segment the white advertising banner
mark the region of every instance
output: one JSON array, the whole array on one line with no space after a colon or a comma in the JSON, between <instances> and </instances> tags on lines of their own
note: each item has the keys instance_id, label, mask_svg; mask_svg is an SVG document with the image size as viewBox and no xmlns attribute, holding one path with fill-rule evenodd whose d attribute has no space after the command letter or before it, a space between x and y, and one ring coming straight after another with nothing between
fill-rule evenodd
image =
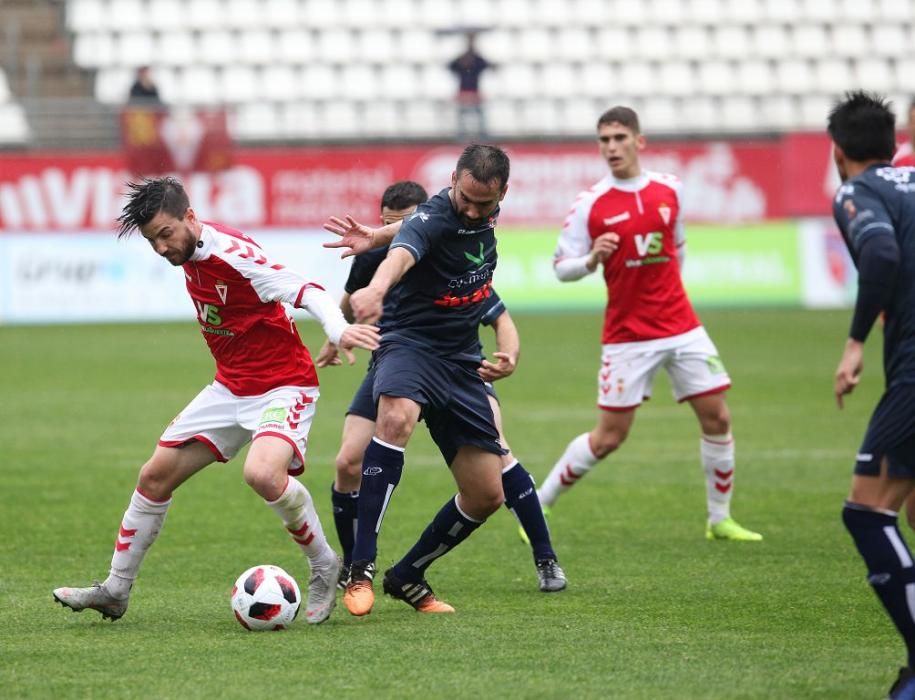
<instances>
[{"instance_id":1,"label":"white advertising banner","mask_svg":"<svg viewBox=\"0 0 915 700\"><path fill-rule=\"evenodd\" d=\"M840 308L854 305L857 288L857 273L846 246L833 220L829 218L800 219L798 225L803 287L802 292L802 304L808 308Z\"/></svg>"},{"instance_id":2,"label":"white advertising banner","mask_svg":"<svg viewBox=\"0 0 915 700\"><path fill-rule=\"evenodd\" d=\"M194 319L193 305L185 289L183 273L154 253L139 234L121 241L112 233L82 233L13 234L0 236L0 324L168 320ZM340 260L339 251L324 249L321 244L332 237L322 230L293 231L273 228L270 232L254 230L246 231L275 259L298 271L339 298L349 270L350 260ZM297 309L296 316L307 318L308 313Z\"/></svg>"}]
</instances>

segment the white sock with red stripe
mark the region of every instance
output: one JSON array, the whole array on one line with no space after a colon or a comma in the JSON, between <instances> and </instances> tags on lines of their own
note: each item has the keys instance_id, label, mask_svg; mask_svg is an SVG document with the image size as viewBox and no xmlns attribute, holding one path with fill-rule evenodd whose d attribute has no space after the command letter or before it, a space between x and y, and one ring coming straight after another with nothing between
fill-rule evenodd
<instances>
[{"instance_id":1,"label":"white sock with red stripe","mask_svg":"<svg viewBox=\"0 0 915 700\"><path fill-rule=\"evenodd\" d=\"M730 517L730 504L733 488L735 457L735 450L733 436L729 433L724 435L702 435L700 442L700 455L706 478L708 514L710 523L715 524Z\"/></svg>"},{"instance_id":2,"label":"white sock with red stripe","mask_svg":"<svg viewBox=\"0 0 915 700\"><path fill-rule=\"evenodd\" d=\"M116 541L109 574L103 585L115 598L123 598L127 596L136 577L145 554L158 535L164 521L172 499L162 502L152 501L135 489L122 520Z\"/></svg>"},{"instance_id":3,"label":"white sock with red stripe","mask_svg":"<svg viewBox=\"0 0 915 700\"><path fill-rule=\"evenodd\" d=\"M585 433L572 440L541 486L538 490L538 497L543 506L552 506L561 494L567 490L589 471L599 460L594 455L590 447L589 438L589 433Z\"/></svg>"},{"instance_id":4,"label":"white sock with red stripe","mask_svg":"<svg viewBox=\"0 0 915 700\"><path fill-rule=\"evenodd\" d=\"M296 479L289 477L283 494L276 500L266 502L282 520L293 539L300 547L312 565L323 566L336 556L326 539L311 496L305 486Z\"/></svg>"}]
</instances>

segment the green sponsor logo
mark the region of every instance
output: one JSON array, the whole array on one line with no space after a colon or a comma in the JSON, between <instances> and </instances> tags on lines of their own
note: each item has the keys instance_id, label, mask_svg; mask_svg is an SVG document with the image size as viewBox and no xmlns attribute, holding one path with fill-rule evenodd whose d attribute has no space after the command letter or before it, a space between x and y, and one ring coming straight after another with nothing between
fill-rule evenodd
<instances>
[{"instance_id":1,"label":"green sponsor logo","mask_svg":"<svg viewBox=\"0 0 915 700\"><path fill-rule=\"evenodd\" d=\"M722 361L719 356L710 356L706 361L710 371L713 374L723 374L727 372Z\"/></svg>"},{"instance_id":2,"label":"green sponsor logo","mask_svg":"<svg viewBox=\"0 0 915 700\"><path fill-rule=\"evenodd\" d=\"M484 255L484 245L482 241L479 244L479 255L477 256L469 252L465 252L464 254L467 259L477 267L481 267L483 264L485 256Z\"/></svg>"},{"instance_id":3,"label":"green sponsor logo","mask_svg":"<svg viewBox=\"0 0 915 700\"><path fill-rule=\"evenodd\" d=\"M271 423L281 423L285 420L287 413L287 409L283 408L272 408L265 410L261 417L260 425Z\"/></svg>"}]
</instances>

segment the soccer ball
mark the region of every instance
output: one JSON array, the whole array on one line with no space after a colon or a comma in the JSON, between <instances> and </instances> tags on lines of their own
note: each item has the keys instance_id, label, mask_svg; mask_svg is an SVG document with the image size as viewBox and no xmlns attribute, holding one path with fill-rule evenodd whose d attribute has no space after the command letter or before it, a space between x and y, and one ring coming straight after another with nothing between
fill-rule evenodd
<instances>
[{"instance_id":1,"label":"soccer ball","mask_svg":"<svg viewBox=\"0 0 915 700\"><path fill-rule=\"evenodd\" d=\"M298 613L301 600L300 590L294 578L281 568L273 565L259 565L248 569L239 576L231 592L231 605L236 618L242 626L249 630L274 630L283 629L293 622Z\"/></svg>"}]
</instances>

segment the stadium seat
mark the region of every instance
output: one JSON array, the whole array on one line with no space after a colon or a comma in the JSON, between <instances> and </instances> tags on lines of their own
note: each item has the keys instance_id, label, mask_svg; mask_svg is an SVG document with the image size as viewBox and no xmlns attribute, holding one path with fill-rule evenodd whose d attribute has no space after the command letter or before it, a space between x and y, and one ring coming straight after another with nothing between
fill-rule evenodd
<instances>
[{"instance_id":1,"label":"stadium seat","mask_svg":"<svg viewBox=\"0 0 915 700\"><path fill-rule=\"evenodd\" d=\"M681 26L674 29L672 44L674 56L686 59L703 59L709 56L709 45L710 39L708 29L704 26L696 24ZM666 51L661 55L667 55Z\"/></svg>"},{"instance_id":2,"label":"stadium seat","mask_svg":"<svg viewBox=\"0 0 915 700\"><path fill-rule=\"evenodd\" d=\"M861 54L862 50L866 52L869 47L868 38L865 29L861 25L851 24L839 24L832 28L831 47L828 51L837 56L853 58Z\"/></svg>"},{"instance_id":3,"label":"stadium seat","mask_svg":"<svg viewBox=\"0 0 915 700\"><path fill-rule=\"evenodd\" d=\"M239 105L228 114L228 125L230 133L238 140L275 138L279 130L280 121L275 106L270 103L258 101Z\"/></svg>"},{"instance_id":4,"label":"stadium seat","mask_svg":"<svg viewBox=\"0 0 915 700\"><path fill-rule=\"evenodd\" d=\"M681 126L682 121L680 117L676 102L672 97L648 97L644 103L640 115L640 119L647 133L666 133L677 131Z\"/></svg>"},{"instance_id":5,"label":"stadium seat","mask_svg":"<svg viewBox=\"0 0 915 700\"><path fill-rule=\"evenodd\" d=\"M524 61L533 63L542 62L553 54L555 43L553 32L544 28L530 28L520 31L517 47L517 57Z\"/></svg>"},{"instance_id":6,"label":"stadium seat","mask_svg":"<svg viewBox=\"0 0 915 700\"><path fill-rule=\"evenodd\" d=\"M826 116L831 108L835 98L821 95L804 95L800 100L799 120L797 127L805 129L816 130L822 130Z\"/></svg>"},{"instance_id":7,"label":"stadium seat","mask_svg":"<svg viewBox=\"0 0 915 700\"><path fill-rule=\"evenodd\" d=\"M718 18L713 20L714 23L725 21L748 25L752 25L766 20L766 14L761 0L741 0L737 1L729 0L722 0L722 4Z\"/></svg>"},{"instance_id":8,"label":"stadium seat","mask_svg":"<svg viewBox=\"0 0 915 700\"><path fill-rule=\"evenodd\" d=\"M724 58L741 58L745 56L747 49L751 44L747 28L742 25L721 25L716 27L712 37L712 41L715 55Z\"/></svg>"},{"instance_id":9,"label":"stadium seat","mask_svg":"<svg viewBox=\"0 0 915 700\"><path fill-rule=\"evenodd\" d=\"M384 96L383 92L379 95L380 82L379 77L379 71L368 64L352 64L345 66L341 69L341 81L348 97L357 100L370 100L378 96Z\"/></svg>"},{"instance_id":10,"label":"stadium seat","mask_svg":"<svg viewBox=\"0 0 915 700\"><path fill-rule=\"evenodd\" d=\"M312 99L325 99L337 97L342 94L343 87L340 83L337 72L333 67L326 64L313 63L305 66L303 73L304 95Z\"/></svg>"},{"instance_id":11,"label":"stadium seat","mask_svg":"<svg viewBox=\"0 0 915 700\"><path fill-rule=\"evenodd\" d=\"M117 51L115 55L116 63L121 66L134 67L144 66L152 64L156 57L156 53L152 36L149 32L137 31L132 31L127 33L121 34L117 42Z\"/></svg>"},{"instance_id":12,"label":"stadium seat","mask_svg":"<svg viewBox=\"0 0 915 700\"><path fill-rule=\"evenodd\" d=\"M284 136L290 138L312 138L318 136L319 118L319 109L315 101L295 101L286 103L278 109L278 125L280 133Z\"/></svg>"},{"instance_id":13,"label":"stadium seat","mask_svg":"<svg viewBox=\"0 0 915 700\"><path fill-rule=\"evenodd\" d=\"M771 93L776 86L772 70L767 60L751 59L737 64L736 91L741 94L746 95L766 96Z\"/></svg>"},{"instance_id":14,"label":"stadium seat","mask_svg":"<svg viewBox=\"0 0 915 700\"><path fill-rule=\"evenodd\" d=\"M901 2L898 0L878 0L875 10L878 17L884 21L899 22L911 21L915 15L915 8L910 2Z\"/></svg>"},{"instance_id":15,"label":"stadium seat","mask_svg":"<svg viewBox=\"0 0 915 700\"><path fill-rule=\"evenodd\" d=\"M418 4L416 10L415 21L418 26L424 26L433 31L449 29L454 25L457 13L457 6L451 3L438 0L417 0Z\"/></svg>"},{"instance_id":16,"label":"stadium seat","mask_svg":"<svg viewBox=\"0 0 915 700\"><path fill-rule=\"evenodd\" d=\"M521 132L530 135L536 135L544 133L556 132L560 127L561 116L557 108L558 102L554 100L533 98L522 102L519 110L518 121Z\"/></svg>"},{"instance_id":17,"label":"stadium seat","mask_svg":"<svg viewBox=\"0 0 915 700\"><path fill-rule=\"evenodd\" d=\"M305 29L292 27L284 30L279 33L276 47L277 57L282 62L301 65L315 58L314 43L310 32Z\"/></svg>"},{"instance_id":18,"label":"stadium seat","mask_svg":"<svg viewBox=\"0 0 915 700\"><path fill-rule=\"evenodd\" d=\"M690 9L689 0L651 0L648 4L649 11L653 21L671 27L679 26L689 20Z\"/></svg>"},{"instance_id":19,"label":"stadium seat","mask_svg":"<svg viewBox=\"0 0 915 700\"><path fill-rule=\"evenodd\" d=\"M650 25L640 28L631 44L631 58L653 61L666 55L670 50L672 39L666 26Z\"/></svg>"},{"instance_id":20,"label":"stadium seat","mask_svg":"<svg viewBox=\"0 0 915 700\"><path fill-rule=\"evenodd\" d=\"M162 34L156 48L157 64L170 65L178 67L192 65L197 59L196 43L189 32L179 31L170 31Z\"/></svg>"},{"instance_id":21,"label":"stadium seat","mask_svg":"<svg viewBox=\"0 0 915 700\"><path fill-rule=\"evenodd\" d=\"M189 28L185 20L187 9L186 3L181 0L148 0L148 22L149 28L155 31L180 30L185 30Z\"/></svg>"},{"instance_id":22,"label":"stadium seat","mask_svg":"<svg viewBox=\"0 0 915 700\"><path fill-rule=\"evenodd\" d=\"M20 104L11 102L0 104L0 143L9 144L24 143L28 141L30 135L30 131L24 109Z\"/></svg>"},{"instance_id":23,"label":"stadium seat","mask_svg":"<svg viewBox=\"0 0 915 700\"><path fill-rule=\"evenodd\" d=\"M177 77L177 93L172 96L172 101L179 104L200 105L208 105L219 104L223 102L223 96L218 77L218 72L206 66L197 64L184 68Z\"/></svg>"},{"instance_id":24,"label":"stadium seat","mask_svg":"<svg viewBox=\"0 0 915 700\"><path fill-rule=\"evenodd\" d=\"M107 26L120 32L140 29L145 27L148 21L146 4L144 0L116 0L109 3L105 20Z\"/></svg>"},{"instance_id":25,"label":"stadium seat","mask_svg":"<svg viewBox=\"0 0 915 700\"><path fill-rule=\"evenodd\" d=\"M853 73L855 77L854 86L883 93L895 88L894 78L887 61L882 58L861 58L856 61Z\"/></svg>"},{"instance_id":26,"label":"stadium seat","mask_svg":"<svg viewBox=\"0 0 915 700\"><path fill-rule=\"evenodd\" d=\"M417 136L440 138L454 134L455 125L453 109L450 114L446 115L431 102L409 101L404 104L403 125L408 132ZM487 110L487 116L490 120L490 129L492 129L492 108Z\"/></svg>"},{"instance_id":27,"label":"stadium seat","mask_svg":"<svg viewBox=\"0 0 915 700\"><path fill-rule=\"evenodd\" d=\"M536 25L544 26L554 28L562 28L570 25L572 18L569 12L568 3L557 2L554 0L529 0L525 3L515 1L517 5L527 4L529 9L528 16L529 21Z\"/></svg>"},{"instance_id":28,"label":"stadium seat","mask_svg":"<svg viewBox=\"0 0 915 700\"><path fill-rule=\"evenodd\" d=\"M814 88L815 84L813 73L809 62L803 59L791 58L776 62L776 78L779 89L782 93L792 95L804 95Z\"/></svg>"},{"instance_id":29,"label":"stadium seat","mask_svg":"<svg viewBox=\"0 0 915 700\"><path fill-rule=\"evenodd\" d=\"M200 31L209 31L222 29L227 23L227 11L223 0L195 0L186 4L185 20L188 28Z\"/></svg>"},{"instance_id":30,"label":"stadium seat","mask_svg":"<svg viewBox=\"0 0 915 700\"><path fill-rule=\"evenodd\" d=\"M519 35L517 31L504 28L500 28L482 33L477 40L477 49L486 59L497 64L513 61L519 53L516 44Z\"/></svg>"},{"instance_id":31,"label":"stadium seat","mask_svg":"<svg viewBox=\"0 0 915 700\"><path fill-rule=\"evenodd\" d=\"M361 113L352 102L339 101L335 100L326 103L322 115L321 134L330 137L339 138L361 136L365 126Z\"/></svg>"},{"instance_id":32,"label":"stadium seat","mask_svg":"<svg viewBox=\"0 0 915 700\"><path fill-rule=\"evenodd\" d=\"M418 64L431 63L430 57L435 55L434 37L431 32L415 28L409 28L401 32L399 40L395 44L395 58L401 61ZM491 33L487 32L480 36L481 48L483 39ZM487 51L483 54L490 58L490 53ZM492 56L492 60L499 60ZM435 61L436 66L440 63Z\"/></svg>"},{"instance_id":33,"label":"stadium seat","mask_svg":"<svg viewBox=\"0 0 915 700\"><path fill-rule=\"evenodd\" d=\"M362 30L377 26L383 13L383 3L372 0L340 0L340 20L341 24L355 30Z\"/></svg>"},{"instance_id":34,"label":"stadium seat","mask_svg":"<svg viewBox=\"0 0 915 700\"><path fill-rule=\"evenodd\" d=\"M68 0L66 7L65 21L68 28L74 32L97 32L106 28L105 22L107 6L104 0Z\"/></svg>"},{"instance_id":35,"label":"stadium seat","mask_svg":"<svg viewBox=\"0 0 915 700\"><path fill-rule=\"evenodd\" d=\"M909 95L915 97L915 57L907 57L898 59L895 66L896 72L896 81L897 89L903 91ZM900 105L896 104L897 114L900 109ZM908 99L902 103L903 106L908 104Z\"/></svg>"},{"instance_id":36,"label":"stadium seat","mask_svg":"<svg viewBox=\"0 0 915 700\"><path fill-rule=\"evenodd\" d=\"M264 67L261 77L261 95L267 99L281 102L295 100L305 96L305 88L298 74L290 65L274 64Z\"/></svg>"},{"instance_id":37,"label":"stadium seat","mask_svg":"<svg viewBox=\"0 0 915 700\"><path fill-rule=\"evenodd\" d=\"M76 35L73 45L73 57L76 65L85 68L102 68L116 65L116 59L117 49L113 34L106 32L82 32Z\"/></svg>"},{"instance_id":38,"label":"stadium seat","mask_svg":"<svg viewBox=\"0 0 915 700\"><path fill-rule=\"evenodd\" d=\"M224 20L229 27L245 30L242 35L253 29L258 29L266 24L267 7L262 7L259 0L224 0L225 6L225 13Z\"/></svg>"},{"instance_id":39,"label":"stadium seat","mask_svg":"<svg viewBox=\"0 0 915 700\"><path fill-rule=\"evenodd\" d=\"M417 73L413 66L405 64L390 64L382 67L379 88L382 94L389 98L400 99L415 99L421 97L418 86Z\"/></svg>"},{"instance_id":40,"label":"stadium seat","mask_svg":"<svg viewBox=\"0 0 915 700\"><path fill-rule=\"evenodd\" d=\"M628 60L631 54L632 44L632 32L622 27L616 26L602 27L597 30L596 43L596 58L606 60L614 59L621 61Z\"/></svg>"},{"instance_id":41,"label":"stadium seat","mask_svg":"<svg viewBox=\"0 0 915 700\"><path fill-rule=\"evenodd\" d=\"M570 64L562 63L545 64L539 76L539 94L549 98L567 98L579 93L581 89L577 74Z\"/></svg>"},{"instance_id":42,"label":"stadium seat","mask_svg":"<svg viewBox=\"0 0 915 700\"><path fill-rule=\"evenodd\" d=\"M791 44L788 33L784 25L778 24L764 24L755 27L753 34L752 54L761 58L778 59L788 55L791 51Z\"/></svg>"},{"instance_id":43,"label":"stadium seat","mask_svg":"<svg viewBox=\"0 0 915 700\"><path fill-rule=\"evenodd\" d=\"M682 99L679 111L680 129L687 129L694 132L707 132L713 129L717 129L720 122L719 111L719 99L702 95L694 95Z\"/></svg>"},{"instance_id":44,"label":"stadium seat","mask_svg":"<svg viewBox=\"0 0 915 700\"><path fill-rule=\"evenodd\" d=\"M800 6L798 0L763 0L763 13L767 20L774 22L779 22L790 23L795 22L800 15Z\"/></svg>"},{"instance_id":45,"label":"stadium seat","mask_svg":"<svg viewBox=\"0 0 915 700\"><path fill-rule=\"evenodd\" d=\"M5 71L0 67L0 104L2 104L11 101L12 96Z\"/></svg>"},{"instance_id":46,"label":"stadium seat","mask_svg":"<svg viewBox=\"0 0 915 700\"><path fill-rule=\"evenodd\" d=\"M347 64L351 59L351 54L355 38L352 33L347 29L335 27L316 31L315 54L324 62L338 64Z\"/></svg>"},{"instance_id":47,"label":"stadium seat","mask_svg":"<svg viewBox=\"0 0 915 700\"><path fill-rule=\"evenodd\" d=\"M391 28L405 30L411 28L416 22L416 15L417 9L413 0L386 0L384 10L378 19L379 25Z\"/></svg>"},{"instance_id":48,"label":"stadium seat","mask_svg":"<svg viewBox=\"0 0 915 700\"><path fill-rule=\"evenodd\" d=\"M837 0L838 14L842 23L849 23L863 24L872 22L877 13L877 9L873 0ZM901 1L900 4L908 4Z\"/></svg>"},{"instance_id":49,"label":"stadium seat","mask_svg":"<svg viewBox=\"0 0 915 700\"><path fill-rule=\"evenodd\" d=\"M699 89L704 95L719 96L735 93L737 85L736 77L733 67L729 62L715 59L698 64L699 77L698 82Z\"/></svg>"},{"instance_id":50,"label":"stadium seat","mask_svg":"<svg viewBox=\"0 0 915 700\"><path fill-rule=\"evenodd\" d=\"M98 71L95 77L94 92L96 99L100 102L106 104L119 104L125 101L134 78L131 70L123 68L106 68Z\"/></svg>"},{"instance_id":51,"label":"stadium seat","mask_svg":"<svg viewBox=\"0 0 915 700\"><path fill-rule=\"evenodd\" d=\"M803 24L793 28L791 44L791 54L807 58L819 58L829 54L829 45L825 27L821 24Z\"/></svg>"},{"instance_id":52,"label":"stadium seat","mask_svg":"<svg viewBox=\"0 0 915 700\"><path fill-rule=\"evenodd\" d=\"M456 84L453 74L442 65L434 64L427 64L418 68L417 90L425 99L436 100L447 100L452 99L456 91Z\"/></svg>"},{"instance_id":53,"label":"stadium seat","mask_svg":"<svg viewBox=\"0 0 915 700\"><path fill-rule=\"evenodd\" d=\"M818 23L832 23L835 19L837 15L837 3L833 0L802 0L798 18L802 21Z\"/></svg>"},{"instance_id":54,"label":"stadium seat","mask_svg":"<svg viewBox=\"0 0 915 700\"><path fill-rule=\"evenodd\" d=\"M658 76L651 63L641 61L631 61L623 64L620 70L619 90L624 95L637 97L650 95L655 93Z\"/></svg>"},{"instance_id":55,"label":"stadium seat","mask_svg":"<svg viewBox=\"0 0 915 700\"><path fill-rule=\"evenodd\" d=\"M798 107L796 98L787 95L773 94L760 99L760 110L761 122L767 126L775 129L792 130L798 122Z\"/></svg>"},{"instance_id":56,"label":"stadium seat","mask_svg":"<svg viewBox=\"0 0 915 700\"><path fill-rule=\"evenodd\" d=\"M580 0L572 5L570 15L572 20L572 24L578 26L588 26L598 28L606 26L614 15L611 3L604 0Z\"/></svg>"},{"instance_id":57,"label":"stadium seat","mask_svg":"<svg viewBox=\"0 0 915 700\"><path fill-rule=\"evenodd\" d=\"M276 44L270 32L262 29L241 32L238 49L238 55L243 62L255 65L267 65L272 63L276 56Z\"/></svg>"},{"instance_id":58,"label":"stadium seat","mask_svg":"<svg viewBox=\"0 0 915 700\"><path fill-rule=\"evenodd\" d=\"M853 76L847 61L841 58L826 58L815 62L814 71L814 84L819 91L828 94L840 94L851 86Z\"/></svg>"},{"instance_id":59,"label":"stadium seat","mask_svg":"<svg viewBox=\"0 0 915 700\"><path fill-rule=\"evenodd\" d=\"M221 91L223 99L230 103L244 103L255 100L259 92L258 79L255 69L248 65L234 64L226 66L221 75Z\"/></svg>"},{"instance_id":60,"label":"stadium seat","mask_svg":"<svg viewBox=\"0 0 915 700\"><path fill-rule=\"evenodd\" d=\"M199 39L199 60L204 63L216 66L224 66L234 62L238 53L238 46L229 31L216 29L202 32Z\"/></svg>"},{"instance_id":61,"label":"stadium seat","mask_svg":"<svg viewBox=\"0 0 915 700\"><path fill-rule=\"evenodd\" d=\"M658 85L661 89L662 95L671 96L685 96L693 93L697 88L694 71L689 63L682 61L668 61L660 65L658 75Z\"/></svg>"},{"instance_id":62,"label":"stadium seat","mask_svg":"<svg viewBox=\"0 0 915 700\"><path fill-rule=\"evenodd\" d=\"M523 63L505 65L499 69L500 86L499 93L509 98L523 98L536 93L538 81L535 69L532 65Z\"/></svg>"},{"instance_id":63,"label":"stadium seat","mask_svg":"<svg viewBox=\"0 0 915 700\"><path fill-rule=\"evenodd\" d=\"M390 62L395 52L395 42L393 32L387 28L370 27L353 30L353 45L350 57L351 62L383 64Z\"/></svg>"},{"instance_id":64,"label":"stadium seat","mask_svg":"<svg viewBox=\"0 0 915 700\"><path fill-rule=\"evenodd\" d=\"M873 25L871 29L871 52L875 55L893 59L905 55L909 48L909 41L906 37L906 31L897 23L882 23Z\"/></svg>"},{"instance_id":65,"label":"stadium seat","mask_svg":"<svg viewBox=\"0 0 915 700\"><path fill-rule=\"evenodd\" d=\"M749 97L732 95L723 99L720 115L722 129L736 131L750 131L758 128L760 117L756 101Z\"/></svg>"},{"instance_id":66,"label":"stadium seat","mask_svg":"<svg viewBox=\"0 0 915 700\"><path fill-rule=\"evenodd\" d=\"M640 28L649 24L651 19L650 11L645 2L633 2L630 0L607 0L606 4L610 5L612 2L613 8L612 16L614 23L630 28Z\"/></svg>"},{"instance_id":67,"label":"stadium seat","mask_svg":"<svg viewBox=\"0 0 915 700\"><path fill-rule=\"evenodd\" d=\"M556 59L572 62L581 62L590 60L598 55L595 44L595 33L589 28L574 26L557 30L555 45Z\"/></svg>"},{"instance_id":68,"label":"stadium seat","mask_svg":"<svg viewBox=\"0 0 915 700\"><path fill-rule=\"evenodd\" d=\"M607 100L612 100L618 84L617 77L612 65L608 62L595 61L582 65L580 72L580 78L577 85L581 96L597 98Z\"/></svg>"}]
</instances>

